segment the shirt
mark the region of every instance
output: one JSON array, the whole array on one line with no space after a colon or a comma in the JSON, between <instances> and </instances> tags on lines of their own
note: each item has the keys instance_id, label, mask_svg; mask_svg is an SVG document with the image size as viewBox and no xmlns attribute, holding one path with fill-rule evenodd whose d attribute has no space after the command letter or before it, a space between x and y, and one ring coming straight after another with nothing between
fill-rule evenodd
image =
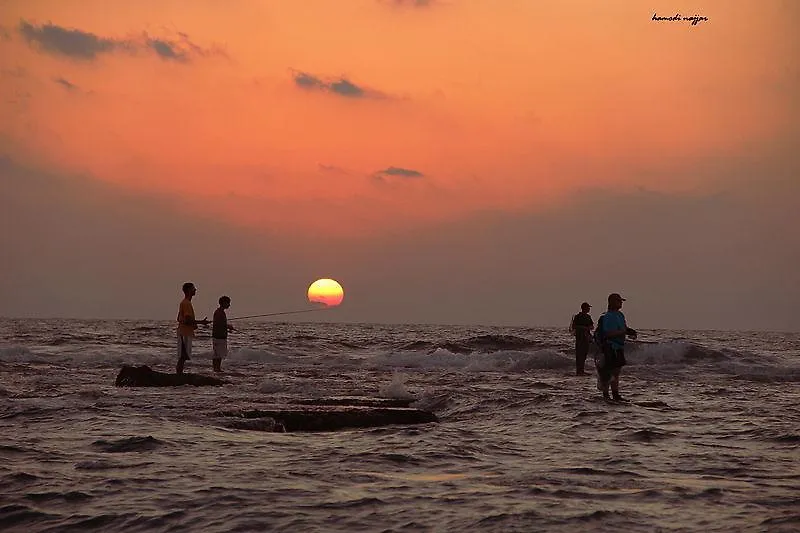
<instances>
[{"instance_id":1,"label":"shirt","mask_svg":"<svg viewBox=\"0 0 800 533\"><path fill-rule=\"evenodd\" d=\"M575 331L576 338L584 339L588 339L590 330L591 330L594 324L591 316L587 313L582 311L574 316L572 324Z\"/></svg>"},{"instance_id":2,"label":"shirt","mask_svg":"<svg viewBox=\"0 0 800 533\"><path fill-rule=\"evenodd\" d=\"M191 302L188 298L184 298L180 303L177 317L178 325L177 329L178 335L194 337L194 332L197 327L196 325L186 325L186 318L189 317L193 322L195 319L195 313Z\"/></svg>"},{"instance_id":3,"label":"shirt","mask_svg":"<svg viewBox=\"0 0 800 533\"><path fill-rule=\"evenodd\" d=\"M212 332L212 338L217 339L227 339L228 334L227 317L225 310L221 308L215 310L213 317Z\"/></svg>"},{"instance_id":4,"label":"shirt","mask_svg":"<svg viewBox=\"0 0 800 533\"><path fill-rule=\"evenodd\" d=\"M627 326L624 314L620 311L613 311L609 310L604 314L603 322L602 320L604 334L614 330L626 330ZM614 337L607 337L612 346L623 349L625 341L625 334Z\"/></svg>"}]
</instances>

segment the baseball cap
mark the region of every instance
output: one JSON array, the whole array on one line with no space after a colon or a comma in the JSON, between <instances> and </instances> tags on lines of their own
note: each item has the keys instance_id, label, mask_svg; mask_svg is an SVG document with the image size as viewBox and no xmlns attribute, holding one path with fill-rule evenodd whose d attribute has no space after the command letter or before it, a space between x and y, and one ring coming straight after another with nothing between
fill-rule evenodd
<instances>
[{"instance_id":1,"label":"baseball cap","mask_svg":"<svg viewBox=\"0 0 800 533\"><path fill-rule=\"evenodd\" d=\"M593 307L587 302L583 302L581 305L581 308L587 307L589 308Z\"/></svg>"},{"instance_id":2,"label":"baseball cap","mask_svg":"<svg viewBox=\"0 0 800 533\"><path fill-rule=\"evenodd\" d=\"M626 301L626 299L622 297L621 296L619 293L612 293L608 296L608 300L610 301L614 299L618 299L621 301Z\"/></svg>"}]
</instances>

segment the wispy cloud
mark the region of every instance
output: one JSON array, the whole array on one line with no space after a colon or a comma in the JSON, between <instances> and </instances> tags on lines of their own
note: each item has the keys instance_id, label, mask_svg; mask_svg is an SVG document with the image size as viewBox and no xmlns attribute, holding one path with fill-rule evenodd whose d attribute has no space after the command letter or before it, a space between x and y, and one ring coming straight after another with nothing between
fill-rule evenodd
<instances>
[{"instance_id":1,"label":"wispy cloud","mask_svg":"<svg viewBox=\"0 0 800 533\"><path fill-rule=\"evenodd\" d=\"M94 61L101 55L122 51L130 53L142 51L154 54L163 60L186 63L197 57L204 57L212 55L226 55L220 47L205 48L195 43L184 33L178 33L176 37L152 37L145 33L138 37L116 38L102 36L78 29L68 28L50 23L38 25L22 20L17 28L18 32L32 48L53 55L67 57L75 60Z\"/></svg>"},{"instance_id":2,"label":"wispy cloud","mask_svg":"<svg viewBox=\"0 0 800 533\"><path fill-rule=\"evenodd\" d=\"M362 97L366 94L365 90L346 79L343 78L328 85L330 89L333 92L343 96L354 97Z\"/></svg>"},{"instance_id":3,"label":"wispy cloud","mask_svg":"<svg viewBox=\"0 0 800 533\"><path fill-rule=\"evenodd\" d=\"M77 85L74 84L62 77L58 77L53 79L54 82L60 85L64 88L69 91L73 91L78 89Z\"/></svg>"},{"instance_id":4,"label":"wispy cloud","mask_svg":"<svg viewBox=\"0 0 800 533\"><path fill-rule=\"evenodd\" d=\"M298 71L293 71L293 76L295 84L300 88L307 90L317 90L329 92L337 95L349 98L381 98L386 97L382 93L356 84L344 77L335 78L326 80L318 76L306 72Z\"/></svg>"},{"instance_id":5,"label":"wispy cloud","mask_svg":"<svg viewBox=\"0 0 800 533\"><path fill-rule=\"evenodd\" d=\"M384 182L388 178L394 177L406 179L419 178L425 177L425 174L419 171L400 167L391 166L387 168L376 172L371 177L377 181Z\"/></svg>"},{"instance_id":6,"label":"wispy cloud","mask_svg":"<svg viewBox=\"0 0 800 533\"><path fill-rule=\"evenodd\" d=\"M158 55L161 59L182 62L188 62L194 57L205 57L213 55L217 55L227 57L226 51L218 47L206 48L200 46L192 41L187 34L180 32L177 39L163 38L145 38L145 45Z\"/></svg>"},{"instance_id":7,"label":"wispy cloud","mask_svg":"<svg viewBox=\"0 0 800 533\"><path fill-rule=\"evenodd\" d=\"M423 177L424 174L416 170L399 167L390 166L386 169L378 172L388 176L398 176L411 178L412 177Z\"/></svg>"},{"instance_id":8,"label":"wispy cloud","mask_svg":"<svg viewBox=\"0 0 800 533\"><path fill-rule=\"evenodd\" d=\"M57 55L62 55L77 59L94 60L99 54L112 52L116 48L125 45L124 41L119 41L112 39L100 37L92 33L74 29L70 29L48 23L39 26L38 27L22 19L17 30L30 45L39 47L42 51Z\"/></svg>"}]
</instances>

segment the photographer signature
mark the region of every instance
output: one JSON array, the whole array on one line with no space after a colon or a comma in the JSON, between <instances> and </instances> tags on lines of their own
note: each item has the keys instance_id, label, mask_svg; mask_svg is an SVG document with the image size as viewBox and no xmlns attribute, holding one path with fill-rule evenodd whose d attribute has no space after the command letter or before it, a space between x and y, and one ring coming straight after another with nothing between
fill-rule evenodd
<instances>
[{"instance_id":1,"label":"photographer signature","mask_svg":"<svg viewBox=\"0 0 800 533\"><path fill-rule=\"evenodd\" d=\"M679 13L673 16L665 17L660 17L654 12L652 19L654 21L690 21L693 26L703 21L708 21L709 19L704 16L695 16L689 17L683 16Z\"/></svg>"}]
</instances>

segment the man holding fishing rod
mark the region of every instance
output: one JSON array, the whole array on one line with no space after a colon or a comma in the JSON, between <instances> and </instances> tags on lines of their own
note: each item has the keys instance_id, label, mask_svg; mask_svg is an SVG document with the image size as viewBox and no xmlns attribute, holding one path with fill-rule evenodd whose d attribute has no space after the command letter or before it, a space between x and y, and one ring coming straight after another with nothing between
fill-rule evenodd
<instances>
[{"instance_id":1,"label":"man holding fishing rod","mask_svg":"<svg viewBox=\"0 0 800 533\"><path fill-rule=\"evenodd\" d=\"M222 295L219 299L219 307L214 313L212 327L212 347L213 353L212 364L214 372L221 372L221 365L222 359L226 358L228 354L227 336L229 332L235 332L236 330L233 325L229 324L226 311L231 306L231 301L230 297Z\"/></svg>"},{"instance_id":2,"label":"man holding fishing rod","mask_svg":"<svg viewBox=\"0 0 800 533\"><path fill-rule=\"evenodd\" d=\"M192 343L195 331L199 325L209 325L207 317L200 321L196 321L194 310L191 301L197 290L194 284L190 282L185 282L182 287L184 298L180 303L177 318L177 343L178 359L176 367L176 374L183 374L185 362L191 359Z\"/></svg>"}]
</instances>

